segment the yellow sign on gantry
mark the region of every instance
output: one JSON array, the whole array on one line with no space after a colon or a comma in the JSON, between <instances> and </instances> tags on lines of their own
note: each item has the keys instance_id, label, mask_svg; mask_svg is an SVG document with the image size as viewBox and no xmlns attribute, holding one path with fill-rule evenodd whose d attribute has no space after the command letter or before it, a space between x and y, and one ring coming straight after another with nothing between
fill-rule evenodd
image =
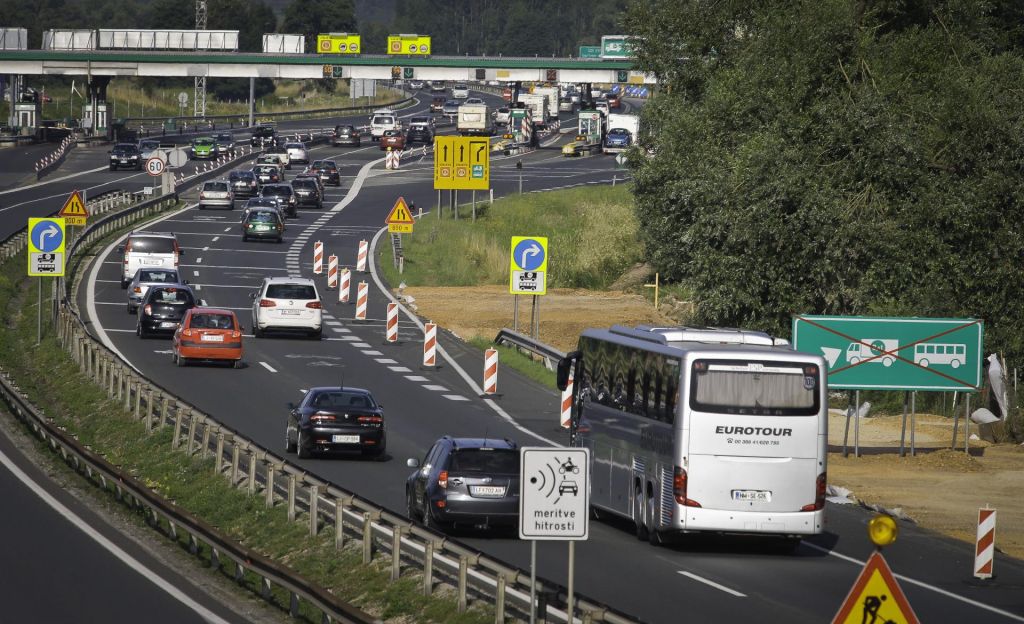
<instances>
[{"instance_id":1,"label":"yellow sign on gantry","mask_svg":"<svg viewBox=\"0 0 1024 624\"><path fill-rule=\"evenodd\" d=\"M361 41L361 37L359 34L337 33L317 34L317 52L321 54L362 54Z\"/></svg>"},{"instance_id":2,"label":"yellow sign on gantry","mask_svg":"<svg viewBox=\"0 0 1024 624\"><path fill-rule=\"evenodd\" d=\"M412 34L402 34L398 35L389 35L387 42L387 54L392 55L418 55L422 56L431 54L431 37Z\"/></svg>"},{"instance_id":3,"label":"yellow sign on gantry","mask_svg":"<svg viewBox=\"0 0 1024 624\"><path fill-rule=\"evenodd\" d=\"M487 190L489 186L489 165L490 143L488 138L436 136L434 147L434 190Z\"/></svg>"}]
</instances>

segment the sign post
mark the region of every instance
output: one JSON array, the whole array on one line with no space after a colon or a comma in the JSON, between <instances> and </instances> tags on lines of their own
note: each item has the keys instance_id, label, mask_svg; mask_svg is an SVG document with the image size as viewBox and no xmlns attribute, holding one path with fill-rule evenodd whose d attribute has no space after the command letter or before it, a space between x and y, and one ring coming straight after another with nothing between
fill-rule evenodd
<instances>
[{"instance_id":1,"label":"sign post","mask_svg":"<svg viewBox=\"0 0 1024 624\"><path fill-rule=\"evenodd\" d=\"M46 276L63 277L65 273L65 251L66 245L65 222L63 218L28 218L28 276L44 277ZM41 343L42 307L42 279L38 283L37 328L37 345Z\"/></svg>"},{"instance_id":2,"label":"sign post","mask_svg":"<svg viewBox=\"0 0 1024 624\"><path fill-rule=\"evenodd\" d=\"M536 611L536 540L569 541L567 612L569 621L573 621L574 579L574 545L576 540L587 540L589 530L590 450L586 448L522 447L520 453L519 539L531 539L531 623L535 621Z\"/></svg>"}]
</instances>

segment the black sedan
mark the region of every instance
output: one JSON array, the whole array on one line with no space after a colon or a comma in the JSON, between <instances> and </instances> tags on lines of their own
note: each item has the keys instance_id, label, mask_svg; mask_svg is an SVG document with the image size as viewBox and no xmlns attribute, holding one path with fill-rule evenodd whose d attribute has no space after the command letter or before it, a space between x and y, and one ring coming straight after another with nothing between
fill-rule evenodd
<instances>
[{"instance_id":1,"label":"black sedan","mask_svg":"<svg viewBox=\"0 0 1024 624\"><path fill-rule=\"evenodd\" d=\"M138 308L136 334L141 338L146 338L152 335L160 334L173 335L188 309L204 304L195 295L189 286L181 283L165 285L153 286L149 288Z\"/></svg>"},{"instance_id":2,"label":"black sedan","mask_svg":"<svg viewBox=\"0 0 1024 624\"><path fill-rule=\"evenodd\" d=\"M308 169L308 171L317 175L324 184L330 184L334 186L340 186L340 173L336 162L332 160L315 160Z\"/></svg>"},{"instance_id":3,"label":"black sedan","mask_svg":"<svg viewBox=\"0 0 1024 624\"><path fill-rule=\"evenodd\" d=\"M382 406L377 403L369 391L361 388L332 386L310 388L298 405L290 404L286 428L286 452L297 452L299 458L310 458L314 452L339 451L359 451L364 455L379 458L383 457L386 449L386 433Z\"/></svg>"}]
</instances>

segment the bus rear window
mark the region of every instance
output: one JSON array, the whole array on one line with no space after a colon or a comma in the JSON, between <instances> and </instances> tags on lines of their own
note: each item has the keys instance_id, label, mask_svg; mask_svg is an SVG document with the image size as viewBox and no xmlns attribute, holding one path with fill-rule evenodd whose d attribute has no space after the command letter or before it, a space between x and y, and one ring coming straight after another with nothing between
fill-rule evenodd
<instances>
[{"instance_id":1,"label":"bus rear window","mask_svg":"<svg viewBox=\"0 0 1024 624\"><path fill-rule=\"evenodd\" d=\"M693 363L690 388L691 409L697 411L738 415L793 416L808 416L817 414L820 407L820 370L815 364L765 361L697 360Z\"/></svg>"}]
</instances>

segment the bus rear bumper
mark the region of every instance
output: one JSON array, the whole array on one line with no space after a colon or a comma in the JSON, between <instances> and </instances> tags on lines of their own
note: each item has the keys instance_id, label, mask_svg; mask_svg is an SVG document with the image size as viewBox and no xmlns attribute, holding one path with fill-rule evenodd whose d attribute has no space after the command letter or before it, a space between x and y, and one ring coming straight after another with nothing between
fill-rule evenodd
<instances>
[{"instance_id":1,"label":"bus rear bumper","mask_svg":"<svg viewBox=\"0 0 1024 624\"><path fill-rule=\"evenodd\" d=\"M677 508L680 514L685 514L680 520L674 523L676 529L684 531L707 531L729 533L773 534L782 535L809 535L818 534L823 531L825 516L824 510L809 512L790 512L786 513L715 510L681 506Z\"/></svg>"}]
</instances>

